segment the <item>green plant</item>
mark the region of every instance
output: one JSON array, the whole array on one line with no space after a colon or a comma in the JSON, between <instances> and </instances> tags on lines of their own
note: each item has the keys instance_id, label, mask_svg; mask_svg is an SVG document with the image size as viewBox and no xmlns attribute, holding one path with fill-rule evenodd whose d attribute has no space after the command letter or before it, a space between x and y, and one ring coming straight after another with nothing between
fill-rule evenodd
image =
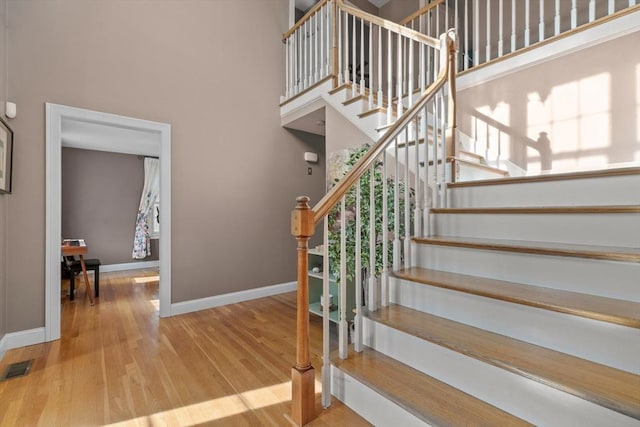
<instances>
[{"instance_id":1,"label":"green plant","mask_svg":"<svg viewBox=\"0 0 640 427\"><path fill-rule=\"evenodd\" d=\"M360 188L360 212L357 212L356 197L357 197L356 184L345 194L346 220L346 279L351 282L355 277L355 253L356 233L360 232L361 240L361 264L364 269L370 266L369 254L370 222L370 188L371 170L367 170L359 180ZM405 191L409 191L410 209L414 204L413 189L406 187L404 182L398 180L399 206L399 230L393 230L395 217L394 206L395 185L394 178L387 177L387 187L386 191L387 205L387 218L389 242L387 256L388 266L392 261L394 232L403 238L406 225L404 221ZM383 269L383 203L383 162L376 159L373 170L375 205L374 213L375 219L375 236L376 246L375 275L379 276ZM328 243L329 264L331 276L340 279L341 202L332 209L328 217L328 226L329 230ZM364 145L351 152L346 163L347 172L369 149L370 145ZM356 231L356 218L360 216L360 229ZM339 180L336 178L332 184L336 184Z\"/></svg>"}]
</instances>

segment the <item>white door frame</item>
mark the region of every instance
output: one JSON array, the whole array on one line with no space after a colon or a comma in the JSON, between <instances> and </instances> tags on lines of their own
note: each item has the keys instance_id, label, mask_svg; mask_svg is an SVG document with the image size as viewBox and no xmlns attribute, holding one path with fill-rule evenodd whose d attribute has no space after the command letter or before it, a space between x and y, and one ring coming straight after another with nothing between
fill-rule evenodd
<instances>
[{"instance_id":1,"label":"white door frame","mask_svg":"<svg viewBox=\"0 0 640 427\"><path fill-rule=\"evenodd\" d=\"M45 272L45 342L60 339L61 306L60 301L61 289L60 252L61 232L61 149L63 145L89 149L159 157L160 167L160 216L163 220L160 243L159 317L171 317L171 128L169 124L138 119L50 103L46 103L46 249ZM81 124L113 127L122 132L129 130L146 136L141 141L134 139L111 144L89 138L72 144L63 143L63 125L72 122L81 122Z\"/></svg>"}]
</instances>

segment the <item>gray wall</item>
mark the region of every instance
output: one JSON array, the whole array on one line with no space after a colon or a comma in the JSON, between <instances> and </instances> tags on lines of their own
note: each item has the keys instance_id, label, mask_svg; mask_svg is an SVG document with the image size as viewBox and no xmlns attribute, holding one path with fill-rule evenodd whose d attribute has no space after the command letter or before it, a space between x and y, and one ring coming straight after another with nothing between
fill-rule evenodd
<instances>
[{"instance_id":1,"label":"gray wall","mask_svg":"<svg viewBox=\"0 0 640 427\"><path fill-rule=\"evenodd\" d=\"M144 180L144 160L142 156L69 148L62 148L62 237L67 238L84 238L89 248L88 258L100 258L102 265L158 260L158 239L151 239L152 255L142 260L135 260L131 257L136 218Z\"/></svg>"},{"instance_id":2,"label":"gray wall","mask_svg":"<svg viewBox=\"0 0 640 427\"><path fill-rule=\"evenodd\" d=\"M103 1L68 0L52 1L23 0L10 2L9 87L21 114L13 121L17 137L15 185L9 209L8 241L10 246L7 297L13 303L8 308L7 331L16 331L44 326L45 188L45 101L172 124L172 288L173 303L295 280L296 242L290 234L290 215L297 195L306 194L317 200L325 190L321 174L308 176L303 154L310 145L280 126L278 99L283 92L284 61L281 34L287 30L288 0L144 1Z\"/></svg>"},{"instance_id":3,"label":"gray wall","mask_svg":"<svg viewBox=\"0 0 640 427\"><path fill-rule=\"evenodd\" d=\"M6 315L7 301L6 295L7 287L7 249L8 241L6 236L8 216L7 213L9 195L0 195L0 340L3 339L7 331L7 313ZM7 72L5 58L5 50L6 30L4 25L5 19L5 10L6 0L0 0L0 31L0 113L4 118L4 107L6 99L6 95L5 77Z\"/></svg>"}]
</instances>

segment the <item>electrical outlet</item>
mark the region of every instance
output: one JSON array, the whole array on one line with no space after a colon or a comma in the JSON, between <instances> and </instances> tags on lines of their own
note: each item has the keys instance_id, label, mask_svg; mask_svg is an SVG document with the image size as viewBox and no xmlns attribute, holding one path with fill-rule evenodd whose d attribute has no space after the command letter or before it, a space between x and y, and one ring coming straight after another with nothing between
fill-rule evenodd
<instances>
[{"instance_id":1,"label":"electrical outlet","mask_svg":"<svg viewBox=\"0 0 640 427\"><path fill-rule=\"evenodd\" d=\"M308 167L308 175L312 175L312 167Z\"/></svg>"}]
</instances>

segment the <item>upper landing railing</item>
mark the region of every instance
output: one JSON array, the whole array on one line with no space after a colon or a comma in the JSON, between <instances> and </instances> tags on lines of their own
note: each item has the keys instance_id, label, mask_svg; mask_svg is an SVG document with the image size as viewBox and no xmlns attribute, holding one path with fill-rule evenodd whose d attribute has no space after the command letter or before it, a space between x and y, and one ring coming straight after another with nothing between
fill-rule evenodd
<instances>
[{"instance_id":1,"label":"upper landing railing","mask_svg":"<svg viewBox=\"0 0 640 427\"><path fill-rule=\"evenodd\" d=\"M295 25L283 35L286 55L285 72L285 100L290 100L316 85L333 78L333 87L347 85L351 88L350 97L360 95L367 98L370 110L386 111L389 125L414 101L409 95L423 90L433 82L439 69L439 58L436 51L439 45L439 35L432 37L393 22L369 14L345 4L340 0L323 0L317 4ZM405 98L403 102L396 101Z\"/></svg>"},{"instance_id":2,"label":"upper landing railing","mask_svg":"<svg viewBox=\"0 0 640 427\"><path fill-rule=\"evenodd\" d=\"M430 36L436 36L441 33L443 28L457 28L459 44L458 70L463 71L498 59L539 44L584 28L628 11L637 5L637 0L432 0L428 5L401 21L402 25Z\"/></svg>"}]
</instances>

